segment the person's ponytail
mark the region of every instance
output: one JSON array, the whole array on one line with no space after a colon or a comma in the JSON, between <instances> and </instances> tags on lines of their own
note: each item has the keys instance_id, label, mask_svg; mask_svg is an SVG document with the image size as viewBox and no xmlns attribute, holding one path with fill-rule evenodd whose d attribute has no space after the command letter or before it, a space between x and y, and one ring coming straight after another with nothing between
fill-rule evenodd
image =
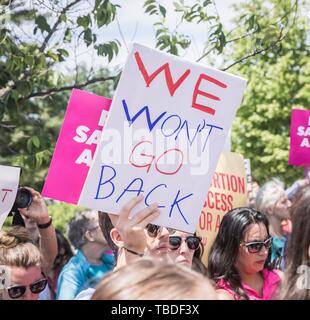
<instances>
[{"instance_id":1,"label":"person's ponytail","mask_svg":"<svg viewBox=\"0 0 310 320\"><path fill-rule=\"evenodd\" d=\"M40 266L42 262L41 254L39 249L32 243L31 238L29 232L25 228L21 227L14 227L7 231L1 230L0 233L0 265L21 267L28 268L32 266Z\"/></svg>"},{"instance_id":2,"label":"person's ponytail","mask_svg":"<svg viewBox=\"0 0 310 320\"><path fill-rule=\"evenodd\" d=\"M0 248L4 248L9 249L13 248L23 243L31 242L31 238L28 231L24 228L18 227L13 227L8 231L0 231Z\"/></svg>"}]
</instances>

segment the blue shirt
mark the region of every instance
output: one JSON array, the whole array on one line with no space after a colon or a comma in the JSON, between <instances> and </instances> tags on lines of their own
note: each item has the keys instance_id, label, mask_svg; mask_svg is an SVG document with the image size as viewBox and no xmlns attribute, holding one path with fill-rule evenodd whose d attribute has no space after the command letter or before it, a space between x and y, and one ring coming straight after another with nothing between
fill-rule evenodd
<instances>
[{"instance_id":1,"label":"blue shirt","mask_svg":"<svg viewBox=\"0 0 310 320\"><path fill-rule=\"evenodd\" d=\"M115 262L113 254L107 253L103 254L102 259L102 265L92 265L89 263L81 250L78 250L76 255L70 259L67 265L65 265L60 274L58 280L56 300L71 300L75 298L81 291L90 287L94 288L97 284L107 272L111 271L114 267Z\"/></svg>"},{"instance_id":2,"label":"blue shirt","mask_svg":"<svg viewBox=\"0 0 310 320\"><path fill-rule=\"evenodd\" d=\"M278 237L274 236L272 239L271 259L270 259L272 264L273 262L275 265L274 267L283 271L285 266L284 262L285 258L285 252L287 240L287 236Z\"/></svg>"}]
</instances>

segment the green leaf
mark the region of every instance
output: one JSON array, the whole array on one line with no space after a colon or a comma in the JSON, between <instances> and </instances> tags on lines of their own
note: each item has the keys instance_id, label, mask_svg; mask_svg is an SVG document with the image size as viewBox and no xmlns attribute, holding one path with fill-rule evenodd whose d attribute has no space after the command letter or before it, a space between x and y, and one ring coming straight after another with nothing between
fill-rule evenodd
<instances>
[{"instance_id":1,"label":"green leaf","mask_svg":"<svg viewBox=\"0 0 310 320\"><path fill-rule=\"evenodd\" d=\"M101 4L102 0L96 0L95 3L94 11L95 9L96 11Z\"/></svg>"},{"instance_id":2,"label":"green leaf","mask_svg":"<svg viewBox=\"0 0 310 320\"><path fill-rule=\"evenodd\" d=\"M113 58L113 51L111 47L109 47L108 52L108 61L110 62Z\"/></svg>"},{"instance_id":3,"label":"green leaf","mask_svg":"<svg viewBox=\"0 0 310 320\"><path fill-rule=\"evenodd\" d=\"M96 43L97 39L97 35L95 34L93 34L93 43Z\"/></svg>"},{"instance_id":4,"label":"green leaf","mask_svg":"<svg viewBox=\"0 0 310 320\"><path fill-rule=\"evenodd\" d=\"M51 58L55 61L58 61L59 59L58 55L50 50L49 50L46 55L46 56Z\"/></svg>"},{"instance_id":5,"label":"green leaf","mask_svg":"<svg viewBox=\"0 0 310 320\"><path fill-rule=\"evenodd\" d=\"M39 29L40 29L42 33L45 31L50 32L51 30L49 24L47 22L46 18L44 16L40 15L41 16L37 16L35 20L35 23Z\"/></svg>"},{"instance_id":6,"label":"green leaf","mask_svg":"<svg viewBox=\"0 0 310 320\"><path fill-rule=\"evenodd\" d=\"M166 17L166 9L161 5L159 5L159 9L163 17Z\"/></svg>"},{"instance_id":7,"label":"green leaf","mask_svg":"<svg viewBox=\"0 0 310 320\"><path fill-rule=\"evenodd\" d=\"M38 136L35 135L31 137L27 140L27 150L30 154L33 150L33 145L36 149L40 148L41 142L40 144L40 140Z\"/></svg>"},{"instance_id":8,"label":"green leaf","mask_svg":"<svg viewBox=\"0 0 310 320\"><path fill-rule=\"evenodd\" d=\"M38 148L40 147L40 139L36 136L34 136L30 139L32 139L32 142L35 147Z\"/></svg>"},{"instance_id":9,"label":"green leaf","mask_svg":"<svg viewBox=\"0 0 310 320\"><path fill-rule=\"evenodd\" d=\"M69 55L68 51L67 51L64 49L58 48L60 49L57 49L58 54L65 57L68 57Z\"/></svg>"},{"instance_id":10,"label":"green leaf","mask_svg":"<svg viewBox=\"0 0 310 320\"><path fill-rule=\"evenodd\" d=\"M27 141L27 150L30 154L32 151L32 142L30 137Z\"/></svg>"},{"instance_id":11,"label":"green leaf","mask_svg":"<svg viewBox=\"0 0 310 320\"><path fill-rule=\"evenodd\" d=\"M84 40L87 46L88 47L92 42L92 33L91 28L90 30L89 28L85 30L84 33Z\"/></svg>"},{"instance_id":12,"label":"green leaf","mask_svg":"<svg viewBox=\"0 0 310 320\"><path fill-rule=\"evenodd\" d=\"M116 40L109 43L111 44L114 54L117 55L119 51L119 48L120 44L118 40Z\"/></svg>"},{"instance_id":13,"label":"green leaf","mask_svg":"<svg viewBox=\"0 0 310 320\"><path fill-rule=\"evenodd\" d=\"M62 13L60 16L60 19L62 22L66 22L67 21L67 17L66 14Z\"/></svg>"},{"instance_id":14,"label":"green leaf","mask_svg":"<svg viewBox=\"0 0 310 320\"><path fill-rule=\"evenodd\" d=\"M203 2L203 6L205 7L209 5L210 3L211 5L211 0L207 0Z\"/></svg>"},{"instance_id":15,"label":"green leaf","mask_svg":"<svg viewBox=\"0 0 310 320\"><path fill-rule=\"evenodd\" d=\"M34 57L31 55L27 55L25 58L25 62L29 67L30 65L30 67L34 65Z\"/></svg>"},{"instance_id":16,"label":"green leaf","mask_svg":"<svg viewBox=\"0 0 310 320\"><path fill-rule=\"evenodd\" d=\"M38 168L40 168L42 165L43 160L41 152L35 154L36 166Z\"/></svg>"},{"instance_id":17,"label":"green leaf","mask_svg":"<svg viewBox=\"0 0 310 320\"><path fill-rule=\"evenodd\" d=\"M13 100L15 105L16 105L20 96L19 92L16 90L12 90L10 94L10 98L11 98L13 99L8 99L8 107L11 107L10 103L13 103Z\"/></svg>"},{"instance_id":18,"label":"green leaf","mask_svg":"<svg viewBox=\"0 0 310 320\"><path fill-rule=\"evenodd\" d=\"M2 121L6 110L5 109L6 103L0 100L0 121Z\"/></svg>"},{"instance_id":19,"label":"green leaf","mask_svg":"<svg viewBox=\"0 0 310 320\"><path fill-rule=\"evenodd\" d=\"M105 0L97 7L97 8L94 12L94 17L96 21L99 28L103 26L103 25L107 25L111 23L115 18L116 14L116 8L120 6L119 5L115 5L110 2L111 1Z\"/></svg>"},{"instance_id":20,"label":"green leaf","mask_svg":"<svg viewBox=\"0 0 310 320\"><path fill-rule=\"evenodd\" d=\"M154 0L149 0L145 1L145 2L143 6L144 7L146 7L151 4L156 4L156 1Z\"/></svg>"},{"instance_id":21,"label":"green leaf","mask_svg":"<svg viewBox=\"0 0 310 320\"><path fill-rule=\"evenodd\" d=\"M72 38L72 36L71 32L69 28L67 28L64 35L64 40L62 40L66 43L70 43Z\"/></svg>"},{"instance_id":22,"label":"green leaf","mask_svg":"<svg viewBox=\"0 0 310 320\"><path fill-rule=\"evenodd\" d=\"M30 94L32 90L32 87L30 82L28 81L17 81L16 84L16 89L20 95L25 96Z\"/></svg>"},{"instance_id":23,"label":"green leaf","mask_svg":"<svg viewBox=\"0 0 310 320\"><path fill-rule=\"evenodd\" d=\"M96 46L95 47L96 51L97 49L97 54L101 56L107 55L106 54L106 49L105 44L100 44Z\"/></svg>"},{"instance_id":24,"label":"green leaf","mask_svg":"<svg viewBox=\"0 0 310 320\"><path fill-rule=\"evenodd\" d=\"M84 16L78 17L77 22L78 26L80 26L84 28L84 29L89 28L87 27L91 24L91 20L90 15L86 15L88 16Z\"/></svg>"},{"instance_id":25,"label":"green leaf","mask_svg":"<svg viewBox=\"0 0 310 320\"><path fill-rule=\"evenodd\" d=\"M150 5L146 8L145 13L147 13L155 9L156 13L157 11L157 6L155 5Z\"/></svg>"},{"instance_id":26,"label":"green leaf","mask_svg":"<svg viewBox=\"0 0 310 320\"><path fill-rule=\"evenodd\" d=\"M103 44L96 45L95 48L97 50L97 54L99 55L106 56L108 57L109 63L113 58L113 56L118 54L119 48L120 43L116 40L117 41L113 41Z\"/></svg>"},{"instance_id":27,"label":"green leaf","mask_svg":"<svg viewBox=\"0 0 310 320\"><path fill-rule=\"evenodd\" d=\"M156 37L157 37L162 33L164 33L168 30L164 29L158 29L156 32Z\"/></svg>"}]
</instances>

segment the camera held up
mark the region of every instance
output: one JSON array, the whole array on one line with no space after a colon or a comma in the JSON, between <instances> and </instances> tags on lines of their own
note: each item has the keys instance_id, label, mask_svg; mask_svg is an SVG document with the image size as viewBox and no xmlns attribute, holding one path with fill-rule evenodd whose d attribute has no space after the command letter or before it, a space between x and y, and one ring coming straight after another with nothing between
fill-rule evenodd
<instances>
[{"instance_id":1,"label":"camera held up","mask_svg":"<svg viewBox=\"0 0 310 320\"><path fill-rule=\"evenodd\" d=\"M32 201L32 195L30 191L28 189L21 187L22 188L18 188L18 189L15 201L13 207L14 210L16 211L17 208L27 208L31 205Z\"/></svg>"}]
</instances>

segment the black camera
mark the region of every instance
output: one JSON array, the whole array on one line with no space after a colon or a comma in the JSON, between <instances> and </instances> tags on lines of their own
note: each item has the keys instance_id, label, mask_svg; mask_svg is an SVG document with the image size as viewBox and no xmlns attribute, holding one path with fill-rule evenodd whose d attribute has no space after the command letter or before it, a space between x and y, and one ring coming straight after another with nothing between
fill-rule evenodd
<instances>
[{"instance_id":1,"label":"black camera","mask_svg":"<svg viewBox=\"0 0 310 320\"><path fill-rule=\"evenodd\" d=\"M31 192L27 189L22 187L23 188L18 188L16 198L13 207L13 209L23 208L27 208L31 205L32 201L32 196Z\"/></svg>"},{"instance_id":2,"label":"black camera","mask_svg":"<svg viewBox=\"0 0 310 320\"><path fill-rule=\"evenodd\" d=\"M16 198L13 207L11 211L10 216L13 215L12 225L15 226L21 226L25 227L25 224L23 219L21 215L18 210L18 208L26 208L30 206L32 202L32 195L30 191L28 189L21 187L22 188L18 188Z\"/></svg>"}]
</instances>

